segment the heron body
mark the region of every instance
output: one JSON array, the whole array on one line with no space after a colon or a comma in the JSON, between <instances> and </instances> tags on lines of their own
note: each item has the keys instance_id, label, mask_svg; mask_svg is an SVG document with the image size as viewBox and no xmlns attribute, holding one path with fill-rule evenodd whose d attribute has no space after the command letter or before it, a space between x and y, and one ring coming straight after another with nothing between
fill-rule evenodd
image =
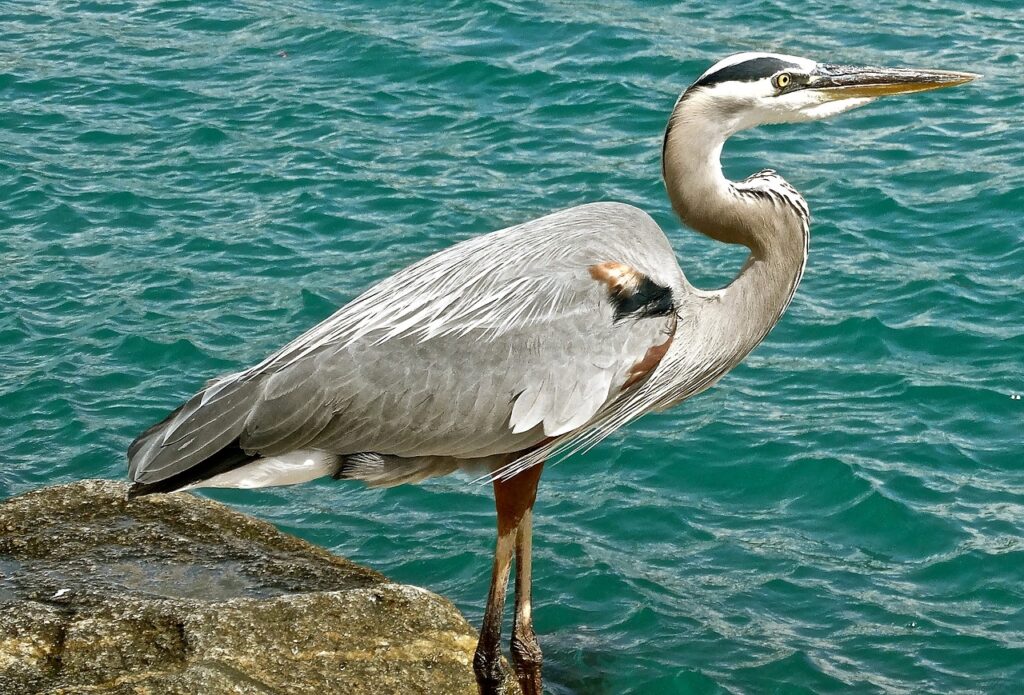
<instances>
[{"instance_id":1,"label":"heron body","mask_svg":"<svg viewBox=\"0 0 1024 695\"><path fill-rule=\"evenodd\" d=\"M831 66L792 56L746 52L724 59L706 72L678 99L665 134L662 172L673 209L687 225L721 242L746 245L750 254L735 280L723 289L705 292L687 282L667 236L644 211L618 202L582 205L459 243L402 270L370 289L254 367L214 379L164 420L143 432L128 449L132 495L205 487L254 487L297 483L323 476L360 480L371 486L391 486L463 470L493 480L498 518L498 535L489 596L474 666L482 692L499 689L501 616L512 559L516 559L516 604L511 650L517 676L525 693L541 692L541 653L532 626L530 587L532 509L544 460L590 447L618 428L649 411L669 407L711 386L762 341L791 302L807 260L810 219L807 204L795 189L769 169L736 183L724 178L719 161L724 141L736 131L762 124L818 120L867 103L882 95L959 85L975 77L967 73Z\"/></svg>"}]
</instances>

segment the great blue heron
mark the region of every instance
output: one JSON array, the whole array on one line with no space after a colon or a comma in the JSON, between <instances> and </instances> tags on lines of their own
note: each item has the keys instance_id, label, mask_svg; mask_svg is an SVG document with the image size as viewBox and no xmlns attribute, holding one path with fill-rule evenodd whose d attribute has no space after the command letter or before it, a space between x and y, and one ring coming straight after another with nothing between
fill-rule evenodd
<instances>
[{"instance_id":1,"label":"great blue heron","mask_svg":"<svg viewBox=\"0 0 1024 695\"><path fill-rule=\"evenodd\" d=\"M836 66L787 55L743 52L716 63L679 97L664 136L662 173L672 206L684 223L716 240L748 247L750 254L735 280L721 290L703 291L688 284L666 235L646 213L627 204L605 203L582 205L460 243L404 269L370 289L254 367L214 379L164 420L143 432L128 449L132 495L207 487L255 487L298 483L322 476L360 480L372 486L391 486L466 469L491 478L496 500L498 534L489 595L473 666L482 692L500 689L501 620L512 557L516 566L516 604L510 655L524 693L541 692L541 652L531 623L531 513L543 463L550 455L576 452L650 410L667 408L709 387L745 357L773 328L793 296L807 260L809 212L803 197L777 173L766 169L738 183L725 179L719 163L723 143L732 133L761 124L809 121L836 115L882 96L959 85L977 76L961 72Z\"/></svg>"}]
</instances>

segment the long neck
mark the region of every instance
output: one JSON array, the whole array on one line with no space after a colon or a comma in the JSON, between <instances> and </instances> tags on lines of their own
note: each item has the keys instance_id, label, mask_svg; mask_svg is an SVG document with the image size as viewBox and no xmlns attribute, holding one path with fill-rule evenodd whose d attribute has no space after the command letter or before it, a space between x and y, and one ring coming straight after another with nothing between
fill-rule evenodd
<instances>
[{"instance_id":1,"label":"long neck","mask_svg":"<svg viewBox=\"0 0 1024 695\"><path fill-rule=\"evenodd\" d=\"M704 300L696 306L695 326L702 344L719 346L715 355L705 354L724 369L731 368L761 341L776 323L792 298L803 272L808 246L808 235L806 205L797 193L777 175L768 174L737 184L726 179L721 168L720 157L724 141L732 132L728 125L714 119L695 117L684 98L676 107L666 133L663 155L663 172L669 197L676 213L691 228L721 242L745 245L751 252L735 280L720 291L699 294Z\"/></svg>"}]
</instances>

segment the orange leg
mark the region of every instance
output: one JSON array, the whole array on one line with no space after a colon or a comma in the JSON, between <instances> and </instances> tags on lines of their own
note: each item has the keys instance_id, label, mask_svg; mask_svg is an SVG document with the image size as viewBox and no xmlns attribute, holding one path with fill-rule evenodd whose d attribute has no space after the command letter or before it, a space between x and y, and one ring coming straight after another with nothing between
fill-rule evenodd
<instances>
[{"instance_id":1,"label":"orange leg","mask_svg":"<svg viewBox=\"0 0 1024 695\"><path fill-rule=\"evenodd\" d=\"M515 613L510 647L513 663L517 677L524 695L542 695L542 679L541 675L542 655L532 622L531 590L532 538L532 506L524 514L518 528L516 538L516 580Z\"/></svg>"},{"instance_id":2,"label":"orange leg","mask_svg":"<svg viewBox=\"0 0 1024 695\"><path fill-rule=\"evenodd\" d=\"M511 650L515 671L524 695L541 695L541 653L532 625L531 594L531 564L532 510L543 465L537 465L506 481L495 481L494 486L497 514L498 537L487 604L474 661L474 669L482 695L495 695L501 692L504 675L501 669L501 625L513 551L516 557L516 605Z\"/></svg>"}]
</instances>

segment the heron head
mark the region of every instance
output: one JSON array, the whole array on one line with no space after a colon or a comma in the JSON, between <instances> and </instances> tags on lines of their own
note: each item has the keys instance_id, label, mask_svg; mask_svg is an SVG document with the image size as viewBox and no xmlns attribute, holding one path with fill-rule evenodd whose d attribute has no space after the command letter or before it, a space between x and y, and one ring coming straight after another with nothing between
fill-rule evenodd
<instances>
[{"instance_id":1,"label":"heron head","mask_svg":"<svg viewBox=\"0 0 1024 695\"><path fill-rule=\"evenodd\" d=\"M826 64L794 56L766 53L739 53L724 59L707 70L681 97L681 101L691 101L690 108L720 122L730 133L761 124L811 121L826 118L868 103L883 96L936 89L963 84L979 76L971 73L916 69L865 67Z\"/></svg>"}]
</instances>

